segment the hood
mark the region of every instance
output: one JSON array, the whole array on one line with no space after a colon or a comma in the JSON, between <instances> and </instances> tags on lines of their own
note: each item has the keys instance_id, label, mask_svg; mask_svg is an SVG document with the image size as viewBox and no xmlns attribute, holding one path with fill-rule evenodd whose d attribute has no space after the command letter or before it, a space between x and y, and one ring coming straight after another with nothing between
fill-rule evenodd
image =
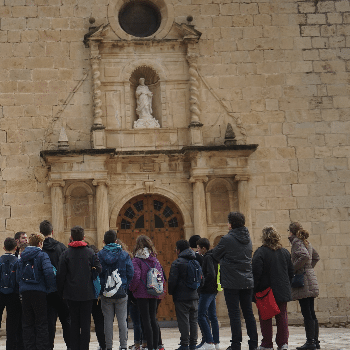
<instances>
[{"instance_id":1,"label":"hood","mask_svg":"<svg viewBox=\"0 0 350 350\"><path fill-rule=\"evenodd\" d=\"M60 242L56 240L51 237L49 237L45 239L43 243L43 249L49 251L55 251L55 250L57 246Z\"/></svg>"},{"instance_id":2,"label":"hood","mask_svg":"<svg viewBox=\"0 0 350 350\"><path fill-rule=\"evenodd\" d=\"M71 247L76 248L82 247L86 247L87 245L87 243L83 241L74 241L68 244L70 248Z\"/></svg>"},{"instance_id":3,"label":"hood","mask_svg":"<svg viewBox=\"0 0 350 350\"><path fill-rule=\"evenodd\" d=\"M191 248L188 248L181 252L178 256L179 258L183 258L188 260L192 260L196 258L195 253Z\"/></svg>"},{"instance_id":4,"label":"hood","mask_svg":"<svg viewBox=\"0 0 350 350\"><path fill-rule=\"evenodd\" d=\"M207 252L205 255L208 255L212 256L213 254L213 249L211 249L208 251Z\"/></svg>"},{"instance_id":5,"label":"hood","mask_svg":"<svg viewBox=\"0 0 350 350\"><path fill-rule=\"evenodd\" d=\"M113 243L106 245L102 250L100 255L99 253L99 258L102 262L102 259L106 264L110 265L115 263L118 259L122 251L122 247L119 244Z\"/></svg>"},{"instance_id":6,"label":"hood","mask_svg":"<svg viewBox=\"0 0 350 350\"><path fill-rule=\"evenodd\" d=\"M245 227L238 227L240 228L236 228L229 231L229 234L233 235L240 243L245 245L249 244L250 240L250 237L248 229Z\"/></svg>"},{"instance_id":7,"label":"hood","mask_svg":"<svg viewBox=\"0 0 350 350\"><path fill-rule=\"evenodd\" d=\"M23 261L27 261L32 259L36 257L41 251L41 250L39 247L29 246L25 248L21 255L21 260Z\"/></svg>"},{"instance_id":8,"label":"hood","mask_svg":"<svg viewBox=\"0 0 350 350\"><path fill-rule=\"evenodd\" d=\"M151 254L150 253L149 249L146 247L141 249L140 249L136 252L135 257L143 259L145 259L149 258Z\"/></svg>"},{"instance_id":9,"label":"hood","mask_svg":"<svg viewBox=\"0 0 350 350\"><path fill-rule=\"evenodd\" d=\"M292 235L288 237L289 240L292 244L293 242L293 241L297 239L298 241L299 239L296 235Z\"/></svg>"}]
</instances>

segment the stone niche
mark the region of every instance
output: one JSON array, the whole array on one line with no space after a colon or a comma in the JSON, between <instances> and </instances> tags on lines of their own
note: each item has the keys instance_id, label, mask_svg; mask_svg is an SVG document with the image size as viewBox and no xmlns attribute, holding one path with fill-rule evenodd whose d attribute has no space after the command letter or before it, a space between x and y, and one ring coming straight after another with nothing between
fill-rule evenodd
<instances>
[{"instance_id":1,"label":"stone niche","mask_svg":"<svg viewBox=\"0 0 350 350\"><path fill-rule=\"evenodd\" d=\"M148 150L161 148L178 149L190 144L190 133L189 126L192 120L191 109L192 93L194 85L193 78L191 84L191 77L189 60L198 58L198 50L197 43L201 34L189 25L175 23L167 11L160 6L162 20L158 30L154 35L144 38L138 37L125 33L116 17L116 13L122 10L124 6L114 6L111 10L115 15L109 15L110 23L93 29L85 38L85 42L91 48L91 60L94 90L94 127L102 128L105 135L105 147L121 150L134 150L142 148ZM145 78L145 84L153 94L152 103L153 116L158 122L161 128L134 129L134 123L138 118L136 111L136 100L135 91L139 83L140 78ZM168 16L166 22L163 16Z\"/></svg>"}]
</instances>

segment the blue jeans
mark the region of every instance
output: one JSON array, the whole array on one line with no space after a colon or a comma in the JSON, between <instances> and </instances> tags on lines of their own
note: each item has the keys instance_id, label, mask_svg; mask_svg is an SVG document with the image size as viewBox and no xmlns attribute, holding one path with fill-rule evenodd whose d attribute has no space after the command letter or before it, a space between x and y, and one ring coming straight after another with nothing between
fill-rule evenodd
<instances>
[{"instance_id":1,"label":"blue jeans","mask_svg":"<svg viewBox=\"0 0 350 350\"><path fill-rule=\"evenodd\" d=\"M204 340L207 343L219 343L219 326L216 313L216 294L200 294L198 308L198 322L203 334ZM211 329L208 320L209 318L211 325Z\"/></svg>"},{"instance_id":2,"label":"blue jeans","mask_svg":"<svg viewBox=\"0 0 350 350\"><path fill-rule=\"evenodd\" d=\"M131 319L133 323L134 335L134 343L141 344L142 342L142 335L141 316L138 307L130 301L130 303L128 299L129 307L129 312Z\"/></svg>"},{"instance_id":3,"label":"blue jeans","mask_svg":"<svg viewBox=\"0 0 350 350\"><path fill-rule=\"evenodd\" d=\"M232 350L241 350L242 335L240 313L240 306L245 320L247 332L249 339L248 343L249 345L249 349L251 350L255 349L258 345L258 336L255 318L252 309L252 301L253 289L230 289L224 288L224 294L226 303L228 310L230 321L232 337L231 344Z\"/></svg>"}]
</instances>

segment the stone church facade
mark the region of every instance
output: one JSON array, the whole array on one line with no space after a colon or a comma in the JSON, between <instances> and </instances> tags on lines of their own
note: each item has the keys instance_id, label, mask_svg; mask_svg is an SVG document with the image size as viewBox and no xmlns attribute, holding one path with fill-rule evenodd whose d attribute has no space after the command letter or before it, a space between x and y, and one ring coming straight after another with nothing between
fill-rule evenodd
<instances>
[{"instance_id":1,"label":"stone church facade","mask_svg":"<svg viewBox=\"0 0 350 350\"><path fill-rule=\"evenodd\" d=\"M350 185L350 100L349 96L350 48L350 1L234 0L3 0L0 6L0 89L1 239L18 231L37 232L40 221L47 219L52 221L56 238L67 243L71 226L84 226L87 241L101 248L104 232L110 228L118 230L118 235L131 249L138 234L148 234L154 241L167 274L174 256L175 240L198 234L209 239L214 246L227 231L227 213L239 209L245 214L255 248L259 246L262 226L272 223L282 235L284 247L288 247L287 230L290 221L300 221L310 232L310 240L322 259L316 269L321 291L316 306L320 322L348 323L350 292L350 235L349 231ZM140 98L135 94L142 79L151 95L148 122L142 120ZM160 318L168 320L175 316L171 299L167 297L160 310ZM300 319L297 303L289 303L290 320ZM225 316L225 304L219 295L219 314Z\"/></svg>"}]
</instances>

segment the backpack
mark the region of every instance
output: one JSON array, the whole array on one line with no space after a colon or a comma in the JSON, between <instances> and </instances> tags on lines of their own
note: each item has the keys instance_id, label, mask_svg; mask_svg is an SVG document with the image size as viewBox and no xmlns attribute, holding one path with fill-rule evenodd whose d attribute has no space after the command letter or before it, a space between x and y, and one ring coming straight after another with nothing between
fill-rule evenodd
<instances>
[{"instance_id":1,"label":"backpack","mask_svg":"<svg viewBox=\"0 0 350 350\"><path fill-rule=\"evenodd\" d=\"M21 276L21 278L24 282L32 284L38 284L40 281L39 273L36 259L31 259L25 262L22 261Z\"/></svg>"},{"instance_id":2,"label":"backpack","mask_svg":"<svg viewBox=\"0 0 350 350\"><path fill-rule=\"evenodd\" d=\"M155 267L151 268L145 261L141 260L142 261L148 266L149 270L147 273L147 283L141 280L146 286L147 290L147 293L151 295L158 296L163 294L163 285L164 279L162 273L158 271Z\"/></svg>"},{"instance_id":3,"label":"backpack","mask_svg":"<svg viewBox=\"0 0 350 350\"><path fill-rule=\"evenodd\" d=\"M118 299L126 297L126 293L124 287L122 287L122 280L118 271L118 267L114 270L108 269L105 276L105 281L106 281L103 293L104 296L109 298Z\"/></svg>"},{"instance_id":4,"label":"backpack","mask_svg":"<svg viewBox=\"0 0 350 350\"><path fill-rule=\"evenodd\" d=\"M200 265L198 261L193 259L194 260L189 260L188 264L187 265L187 271L186 286L191 289L197 290L199 287L201 283L202 275L202 270Z\"/></svg>"},{"instance_id":5,"label":"backpack","mask_svg":"<svg viewBox=\"0 0 350 350\"><path fill-rule=\"evenodd\" d=\"M12 261L6 260L5 262L0 264L0 289L2 293L7 294L12 293L14 290L16 284L15 265L17 263L17 259Z\"/></svg>"}]
</instances>

